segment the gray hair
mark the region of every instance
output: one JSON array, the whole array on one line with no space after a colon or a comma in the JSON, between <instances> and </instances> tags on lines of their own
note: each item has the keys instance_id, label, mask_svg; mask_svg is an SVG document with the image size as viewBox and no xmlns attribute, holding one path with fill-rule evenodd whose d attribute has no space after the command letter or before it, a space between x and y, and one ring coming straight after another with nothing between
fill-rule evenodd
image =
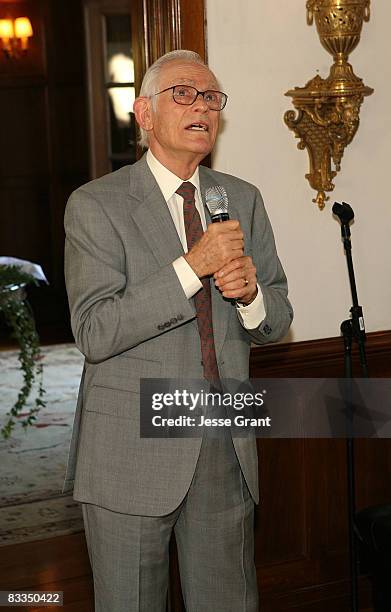
<instances>
[{"instance_id":1,"label":"gray hair","mask_svg":"<svg viewBox=\"0 0 391 612\"><path fill-rule=\"evenodd\" d=\"M157 59L147 70L144 76L141 87L139 96L151 98L153 107L156 108L156 98L152 98L152 96L159 92L159 78L162 67L167 64L174 61L180 60L187 63L195 63L207 67L204 61L198 53L188 50L175 50L170 52L169 52ZM139 142L140 146L144 148L148 148L148 132L139 126L140 137Z\"/></svg>"}]
</instances>

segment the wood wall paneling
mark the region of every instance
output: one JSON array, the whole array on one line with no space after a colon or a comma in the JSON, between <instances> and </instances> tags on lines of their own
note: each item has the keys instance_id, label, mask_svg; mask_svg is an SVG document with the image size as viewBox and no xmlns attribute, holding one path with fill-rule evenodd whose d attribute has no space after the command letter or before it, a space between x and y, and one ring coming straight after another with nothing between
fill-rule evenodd
<instances>
[{"instance_id":1,"label":"wood wall paneling","mask_svg":"<svg viewBox=\"0 0 391 612\"><path fill-rule=\"evenodd\" d=\"M256 526L255 537L257 573L265 610L289 610L293 609L313 611L349 610L346 451L345 440L312 440L258 440L261 498L261 503L256 509ZM251 349L251 369L253 377L322 377L343 375L343 357L340 337L285 345L270 345ZM371 505L391 503L391 446L389 440L364 439L355 441L356 465L357 509ZM389 377L391 373L391 332L368 333L367 348L369 367L373 377ZM361 582L361 602L369 606L370 591L368 582L363 578ZM356 376L360 373L355 348Z\"/></svg>"},{"instance_id":2,"label":"wood wall paneling","mask_svg":"<svg viewBox=\"0 0 391 612\"><path fill-rule=\"evenodd\" d=\"M349 608L349 573L347 512L346 441L333 439L282 440L258 440L258 447L261 501L255 512L255 558L262 609L266 612L281 612L291 610L306 612L346 612ZM341 376L343 372L343 358L340 337L286 345L282 344L252 348L250 364L253 377L314 377ZM389 440L375 440L355 441L356 460L357 510L370 505L391 503L391 446ZM389 377L391 373L391 331L368 334L367 346L369 366L373 376ZM183 612L177 565L175 558L172 564L171 596L173 612ZM364 576L360 580L360 609L370 609L371 591L368 579Z\"/></svg>"},{"instance_id":3,"label":"wood wall paneling","mask_svg":"<svg viewBox=\"0 0 391 612\"><path fill-rule=\"evenodd\" d=\"M32 84L25 88L19 79L14 85L0 81L0 115L3 119L0 134L0 195L2 218L0 229L1 254L23 258L41 262L47 271L51 272L51 240L48 220L50 220L50 175L48 167L49 160L47 131L41 127L46 124L46 92L44 84Z\"/></svg>"},{"instance_id":4,"label":"wood wall paneling","mask_svg":"<svg viewBox=\"0 0 391 612\"><path fill-rule=\"evenodd\" d=\"M63 274L63 260L64 238L63 218L66 202L70 194L74 189L87 181L89 177L88 166L87 114L86 93L86 69L83 13L81 0L69 0L65 3L59 3L54 0L45 0L44 7L46 20L47 62L47 121L50 138L51 204L51 212L50 227L52 239L52 260L53 264L52 281L58 292L59 300L65 296L65 290Z\"/></svg>"},{"instance_id":5,"label":"wood wall paneling","mask_svg":"<svg viewBox=\"0 0 391 612\"><path fill-rule=\"evenodd\" d=\"M68 326L68 320L63 273L63 247L64 243L63 214L66 202L72 190L88 180L87 119L83 14L81 0L68 0L64 3L53 0L34 0L34 2L0 3L0 16L27 16L31 19L34 32L27 55L16 60L8 60L0 54L0 110L2 121L0 136L1 155L0 164L0 194L2 207L1 242L1 253L35 261L43 266L51 285L31 292L33 307L40 327L47 321Z\"/></svg>"},{"instance_id":6,"label":"wood wall paneling","mask_svg":"<svg viewBox=\"0 0 391 612\"><path fill-rule=\"evenodd\" d=\"M45 86L40 84L35 86L23 87L19 83L18 87L5 86L1 88L0 105L0 113L2 120L0 135L1 156L0 161L0 179L2 183L7 183L10 179L23 178L37 179L38 177L47 178L48 172L48 135L45 129L46 117L46 95Z\"/></svg>"},{"instance_id":7,"label":"wood wall paneling","mask_svg":"<svg viewBox=\"0 0 391 612\"><path fill-rule=\"evenodd\" d=\"M49 195L47 183L43 182L39 184L38 182L20 181L19 186L0 186L0 197L2 216L6 218L7 212L12 211L12 215L8 214L8 218L0 224L0 236L1 254L41 262L46 271L51 269L51 245L49 228L45 220L50 214ZM29 240L24 239L29 233Z\"/></svg>"},{"instance_id":8,"label":"wood wall paneling","mask_svg":"<svg viewBox=\"0 0 391 612\"><path fill-rule=\"evenodd\" d=\"M260 544L256 549L256 563L259 567L264 564L272 564L281 560L302 560L306 558L307 550L307 544L305 539L306 515L305 450L303 440L298 443L294 440L262 440L259 445L258 452L260 475L260 496L262 501L256 510L256 539ZM284 477L275 478L276 473ZM289 507L289 517L286 516Z\"/></svg>"}]
</instances>

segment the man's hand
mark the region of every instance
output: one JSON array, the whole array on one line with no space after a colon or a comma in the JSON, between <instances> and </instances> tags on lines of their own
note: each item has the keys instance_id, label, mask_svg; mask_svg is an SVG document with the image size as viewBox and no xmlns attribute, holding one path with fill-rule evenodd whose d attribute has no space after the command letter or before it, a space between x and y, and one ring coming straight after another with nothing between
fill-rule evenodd
<instances>
[{"instance_id":1,"label":"man's hand","mask_svg":"<svg viewBox=\"0 0 391 612\"><path fill-rule=\"evenodd\" d=\"M230 262L224 266L217 272L214 275L216 285L222 293L223 297L234 299L246 305L251 303L255 298L257 294L257 282L256 269L250 256L242 256Z\"/></svg>"},{"instance_id":2,"label":"man's hand","mask_svg":"<svg viewBox=\"0 0 391 612\"><path fill-rule=\"evenodd\" d=\"M212 275L234 260L243 255L243 232L241 231L239 221L235 220L230 220L225 222L210 224L204 234L184 257L199 278Z\"/></svg>"}]
</instances>

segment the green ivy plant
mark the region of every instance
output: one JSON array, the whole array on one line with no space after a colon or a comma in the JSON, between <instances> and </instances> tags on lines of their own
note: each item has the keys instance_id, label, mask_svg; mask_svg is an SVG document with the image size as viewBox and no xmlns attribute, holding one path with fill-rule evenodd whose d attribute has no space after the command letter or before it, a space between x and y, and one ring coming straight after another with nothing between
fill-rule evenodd
<instances>
[{"instance_id":1,"label":"green ivy plant","mask_svg":"<svg viewBox=\"0 0 391 612\"><path fill-rule=\"evenodd\" d=\"M21 271L17 266L0 265L0 312L4 317L6 324L10 327L12 336L17 340L20 350L18 358L23 375L23 383L14 405L8 413L9 419L1 429L1 433L4 438L9 438L17 422L21 423L24 429L33 424L40 409L46 405L44 399L42 354L40 349L39 338L36 330L34 316L28 303L25 299L24 286L28 284L38 284L37 280L31 275ZM37 392L33 403L24 419L19 418L30 397L34 383L37 383ZM18 287L15 292L10 288Z\"/></svg>"}]
</instances>

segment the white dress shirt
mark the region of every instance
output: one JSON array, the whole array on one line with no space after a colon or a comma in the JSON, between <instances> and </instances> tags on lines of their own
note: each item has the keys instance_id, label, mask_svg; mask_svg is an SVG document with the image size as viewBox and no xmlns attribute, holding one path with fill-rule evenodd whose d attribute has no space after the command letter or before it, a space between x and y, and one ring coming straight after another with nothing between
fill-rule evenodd
<instances>
[{"instance_id":1,"label":"white dress shirt","mask_svg":"<svg viewBox=\"0 0 391 612\"><path fill-rule=\"evenodd\" d=\"M169 170L157 160L149 149L146 158L149 167L161 190L170 212L184 250L188 252L183 210L183 198L175 192L184 181ZM240 321L245 328L250 329L257 328L266 316L263 297L261 289L257 284L258 292L256 297L250 305L237 305L237 311ZM184 257L182 256L173 262L173 266L180 282L187 297L189 299L202 288L202 283ZM195 205L200 215L202 226L205 232L207 226L204 207L200 194L199 171L198 166L192 176L187 180L195 186Z\"/></svg>"}]
</instances>

